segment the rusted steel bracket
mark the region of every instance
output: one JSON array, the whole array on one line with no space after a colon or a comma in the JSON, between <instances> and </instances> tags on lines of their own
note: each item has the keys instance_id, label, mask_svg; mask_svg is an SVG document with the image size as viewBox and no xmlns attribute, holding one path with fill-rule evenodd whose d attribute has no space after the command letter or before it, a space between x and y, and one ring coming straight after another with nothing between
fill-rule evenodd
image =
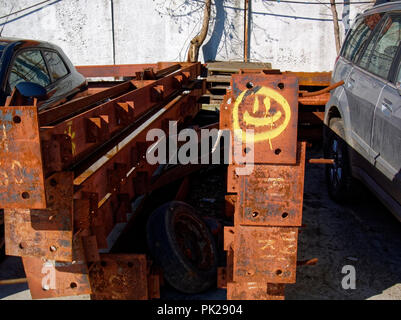
<instances>
[{"instance_id":1,"label":"rusted steel bracket","mask_svg":"<svg viewBox=\"0 0 401 320\"><path fill-rule=\"evenodd\" d=\"M248 175L239 175L237 170L242 164L236 163L228 167L227 184L227 192L231 193L226 200L229 208L234 206L234 226L224 228L224 246L227 251L227 268L219 270L220 278L218 282L227 286L227 299L284 299L284 284L296 282L298 228L302 225L302 213L304 174L306 143L297 143L298 105L298 80L295 75L288 73L267 74L263 72L243 73L232 77L231 85L232 91L227 94L222 105L220 129L230 129L234 137L236 129L253 129L254 153L253 170ZM243 132L241 138L243 143L248 137ZM242 152L246 152L247 146L243 145Z\"/></svg>"}]
</instances>

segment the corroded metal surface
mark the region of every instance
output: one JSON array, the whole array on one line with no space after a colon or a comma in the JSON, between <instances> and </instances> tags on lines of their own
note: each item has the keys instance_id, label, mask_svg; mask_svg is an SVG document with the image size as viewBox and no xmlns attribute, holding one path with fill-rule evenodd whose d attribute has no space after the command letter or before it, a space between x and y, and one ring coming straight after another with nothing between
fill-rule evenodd
<instances>
[{"instance_id":1,"label":"corroded metal surface","mask_svg":"<svg viewBox=\"0 0 401 320\"><path fill-rule=\"evenodd\" d=\"M233 280L237 282L260 282L283 283L294 283L296 278L297 244L298 230L294 227L259 227L241 226L236 228L236 235L234 243L235 252L234 257L234 273Z\"/></svg>"},{"instance_id":2,"label":"corroded metal surface","mask_svg":"<svg viewBox=\"0 0 401 320\"><path fill-rule=\"evenodd\" d=\"M54 261L33 257L23 257L22 259L25 271L28 281L29 288L33 299L52 298L62 296L70 296L87 294L91 293L87 266L84 261L68 262L62 262Z\"/></svg>"},{"instance_id":3,"label":"corroded metal surface","mask_svg":"<svg viewBox=\"0 0 401 320\"><path fill-rule=\"evenodd\" d=\"M294 142L297 138L298 106L298 82L296 76L288 74L267 75L263 73L245 73L238 75L233 75L231 82L232 91L228 93L221 107L221 120L220 129L228 129L243 143L242 152L248 147L245 143L247 138L254 143L254 163L295 163L296 157L296 146ZM253 137L246 134L246 130L253 130ZM238 134L238 130L242 130L242 133Z\"/></svg>"},{"instance_id":4,"label":"corroded metal surface","mask_svg":"<svg viewBox=\"0 0 401 320\"><path fill-rule=\"evenodd\" d=\"M241 176L238 197L238 204L234 223L243 225L284 226L296 226L300 227L302 224L302 211L303 197L304 175L305 151L305 145L298 145L298 158L297 165L292 166L284 165L256 165L251 175L247 176Z\"/></svg>"},{"instance_id":5,"label":"corroded metal surface","mask_svg":"<svg viewBox=\"0 0 401 320\"><path fill-rule=\"evenodd\" d=\"M89 273L92 290L91 298L97 300L148 300L148 288L146 255L124 254L100 254L100 261L91 265Z\"/></svg>"},{"instance_id":6,"label":"corroded metal surface","mask_svg":"<svg viewBox=\"0 0 401 320\"><path fill-rule=\"evenodd\" d=\"M54 174L46 180L46 194L48 209L5 209L5 225L6 247L6 254L18 256L29 256L54 260L65 261L72 261L73 257L73 176L71 172L60 172Z\"/></svg>"},{"instance_id":7,"label":"corroded metal surface","mask_svg":"<svg viewBox=\"0 0 401 320\"><path fill-rule=\"evenodd\" d=\"M200 64L183 64L159 63L152 75L153 80L133 80L93 94L89 93L75 100L37 114L36 105L27 105L14 91L5 108L0 106L0 157L2 166L0 184L0 207L5 207L6 250L9 255L22 256L31 293L34 298L54 297L88 293L93 293L92 298L146 299L159 297L160 276L149 272L145 256L99 255L99 249L110 249L107 238L117 224L127 222L127 215L131 210L131 202L135 197L150 192L152 184L151 178L158 166L147 163L145 155L150 143L145 140L148 130L156 128L166 129L167 120L177 121L179 125L194 117L200 107L198 100L205 88L201 80L196 80L200 72ZM43 284L43 268L51 270L52 278ZM149 75L144 73L139 79L147 79Z\"/></svg>"},{"instance_id":8,"label":"corroded metal surface","mask_svg":"<svg viewBox=\"0 0 401 320\"><path fill-rule=\"evenodd\" d=\"M41 147L38 122L37 106L14 106L10 107L0 107L0 208L21 209L25 208L40 209L46 208L44 178L42 166Z\"/></svg>"},{"instance_id":9,"label":"corroded metal surface","mask_svg":"<svg viewBox=\"0 0 401 320\"><path fill-rule=\"evenodd\" d=\"M232 282L227 284L227 299L230 300L284 300L284 284L257 283L259 282L244 282L236 283Z\"/></svg>"},{"instance_id":10,"label":"corroded metal surface","mask_svg":"<svg viewBox=\"0 0 401 320\"><path fill-rule=\"evenodd\" d=\"M302 210L306 143L297 143L298 105L298 80L295 74L275 72L256 72L251 70L232 77L232 90L224 98L220 115L220 129L230 129L234 136L236 130L254 129L254 157L252 170L245 175L238 175L238 162L228 166L227 175L227 191L234 207L234 226L224 228L224 248L227 252L227 267L219 270L218 282L221 287L227 287L227 299L234 299L278 300L284 299L284 284L296 282L298 227L302 226ZM241 132L243 142L249 136ZM241 151L245 151L244 143ZM236 198L231 197L234 192Z\"/></svg>"}]
</instances>

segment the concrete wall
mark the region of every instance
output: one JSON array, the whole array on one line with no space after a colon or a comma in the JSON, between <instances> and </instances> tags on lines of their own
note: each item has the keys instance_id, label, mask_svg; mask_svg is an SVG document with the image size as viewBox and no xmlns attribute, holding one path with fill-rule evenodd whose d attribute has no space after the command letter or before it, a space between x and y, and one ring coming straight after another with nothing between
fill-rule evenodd
<instances>
[{"instance_id":1,"label":"concrete wall","mask_svg":"<svg viewBox=\"0 0 401 320\"><path fill-rule=\"evenodd\" d=\"M138 63L185 60L190 40L196 35L201 26L204 2L201 0L33 0L2 0L0 8L0 29L2 37L17 37L46 40L61 46L75 65L89 64ZM249 54L251 61L271 62L274 68L297 71L320 71L331 70L336 56L332 17L328 0L294 0L306 2L302 4L261 0L250 0L251 6L250 37L250 50ZM243 56L243 0L214 0L212 8L212 18L208 35L200 53L201 60L241 60ZM359 2L367 0L352 0L350 7L350 21L359 13L372 5ZM344 5L337 4L338 15L341 20ZM344 33L344 24L340 21L340 30Z\"/></svg>"}]
</instances>

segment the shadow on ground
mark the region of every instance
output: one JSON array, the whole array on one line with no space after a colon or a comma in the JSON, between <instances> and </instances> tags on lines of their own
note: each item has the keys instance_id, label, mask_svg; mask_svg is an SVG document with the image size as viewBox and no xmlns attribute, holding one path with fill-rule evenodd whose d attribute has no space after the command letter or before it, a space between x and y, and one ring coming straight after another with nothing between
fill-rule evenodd
<instances>
[{"instance_id":1,"label":"shadow on ground","mask_svg":"<svg viewBox=\"0 0 401 320\"><path fill-rule=\"evenodd\" d=\"M297 283L286 286L286 299L290 300L309 299L401 299L401 225L381 203L369 191L364 191L364 196L358 204L348 205L338 205L329 198L326 189L324 174L324 166L308 164L306 168L303 221L305 227L301 229L299 240L298 259L303 260L315 257L319 259L318 265L299 267L297 271ZM211 290L202 294L192 295L186 295L166 286L162 291L162 298L167 299L193 300L226 299L226 290ZM24 277L24 272L20 258L14 257L7 257L0 265L0 279L7 279ZM355 267L356 273L356 290L344 290L340 284L345 275L341 272L344 265L351 265ZM17 295L21 299L31 299L26 284L10 286L0 286L0 299L26 290L24 294ZM205 175L204 181L199 182L199 186L211 184L224 188L224 183L216 183L217 176L221 180L220 174L212 170L209 175ZM207 191L201 193L202 198L212 198L221 197L225 191L218 192L213 188L209 188L210 196ZM322 156L321 150L309 150L307 156L317 158ZM199 210L204 212L208 204L201 205L199 201ZM216 199L217 206L223 203L224 199ZM196 205L196 199L191 199L191 204Z\"/></svg>"}]
</instances>

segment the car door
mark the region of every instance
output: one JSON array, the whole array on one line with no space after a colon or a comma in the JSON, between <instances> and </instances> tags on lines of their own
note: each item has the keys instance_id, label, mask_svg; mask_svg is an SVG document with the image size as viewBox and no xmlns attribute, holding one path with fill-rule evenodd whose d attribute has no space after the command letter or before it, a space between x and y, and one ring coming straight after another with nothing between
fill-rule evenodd
<instances>
[{"instance_id":1,"label":"car door","mask_svg":"<svg viewBox=\"0 0 401 320\"><path fill-rule=\"evenodd\" d=\"M354 66L345 82L344 89L347 98L351 124L351 136L355 150L366 159L372 162L370 140L371 140L373 119L374 110L380 93L384 86L384 82L379 77L373 76L364 69L364 64L358 63L365 60L364 58L372 48L377 38L378 31L382 23L383 14L375 14L361 18L359 29L359 36L354 47L354 57L353 55Z\"/></svg>"},{"instance_id":2,"label":"car door","mask_svg":"<svg viewBox=\"0 0 401 320\"><path fill-rule=\"evenodd\" d=\"M75 88L74 84L71 78L71 74L65 63L59 54L55 51L48 49L41 49L42 53L44 57L48 68L52 83L47 87L50 96L46 103L41 106L41 109L54 102L62 99L73 93L73 89Z\"/></svg>"},{"instance_id":3,"label":"car door","mask_svg":"<svg viewBox=\"0 0 401 320\"><path fill-rule=\"evenodd\" d=\"M390 81L387 82L382 91L374 113L374 118L372 140L372 147L377 155L374 164L378 171L386 177L387 182L381 183L388 193L401 203L401 104L401 70L399 57L401 53L400 45L401 39L401 15L391 15L389 18L389 25L387 31L379 41L373 54L377 56L377 63L384 69L388 69L388 64L392 65L391 69L399 71L389 75ZM398 49L398 61L394 61L394 56Z\"/></svg>"}]
</instances>

